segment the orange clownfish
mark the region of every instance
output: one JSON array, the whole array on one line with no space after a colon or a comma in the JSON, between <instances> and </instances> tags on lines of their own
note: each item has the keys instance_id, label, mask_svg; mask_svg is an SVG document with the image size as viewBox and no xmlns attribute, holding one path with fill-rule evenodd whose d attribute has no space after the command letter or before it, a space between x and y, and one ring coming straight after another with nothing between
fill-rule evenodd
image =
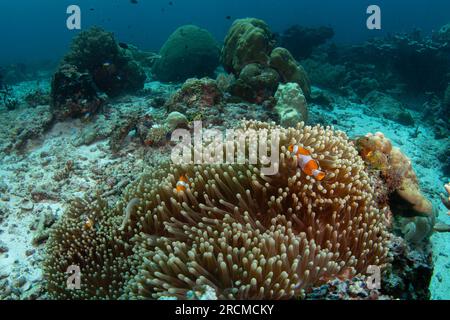
<instances>
[{"instance_id":1,"label":"orange clownfish","mask_svg":"<svg viewBox=\"0 0 450 320\"><path fill-rule=\"evenodd\" d=\"M184 175L183 175L181 176L180 176L179 180L176 185L176 188L177 192L186 191L189 187L189 182L188 178Z\"/></svg>"},{"instance_id":2,"label":"orange clownfish","mask_svg":"<svg viewBox=\"0 0 450 320\"><path fill-rule=\"evenodd\" d=\"M304 148L297 145L291 145L287 148L292 155L296 155L298 160L298 165L306 175L313 176L319 181L321 181L326 177L326 173L321 170L318 162L312 158L310 152Z\"/></svg>"}]
</instances>

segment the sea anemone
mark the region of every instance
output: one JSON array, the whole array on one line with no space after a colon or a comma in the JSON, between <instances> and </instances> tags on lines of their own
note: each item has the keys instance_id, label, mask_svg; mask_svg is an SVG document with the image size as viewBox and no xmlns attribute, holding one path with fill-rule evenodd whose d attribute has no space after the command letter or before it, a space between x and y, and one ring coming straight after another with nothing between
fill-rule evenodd
<instances>
[{"instance_id":1,"label":"sea anemone","mask_svg":"<svg viewBox=\"0 0 450 320\"><path fill-rule=\"evenodd\" d=\"M187 298L189 292L207 285L215 290L219 299L290 299L304 296L305 291L334 277L352 277L357 274L367 274L369 266L377 266L383 269L389 264L390 257L387 245L389 238L385 208L377 208L374 191L362 160L344 133L329 128L300 126L287 129L261 122L244 122L242 129L280 133L280 158L277 164L278 173L271 176L263 174L261 164L239 164L169 165L151 170L128 188L114 209L110 209L99 199L93 204L79 202L54 230L47 247L46 272L51 296L57 298L73 297L73 292L65 289L68 265L80 263L81 273L86 275L77 294L81 298L110 298L155 299L166 297ZM296 157L287 152L287 146L294 143L301 145L309 150L328 176L322 181L318 181L298 170ZM87 213L98 224L95 230L83 230L83 218ZM184 191L177 190L176 186L181 176L189 177L189 187ZM124 213L131 200L136 204L127 214L123 230ZM246 150L250 152L250 142L246 140Z\"/></svg>"}]
</instances>

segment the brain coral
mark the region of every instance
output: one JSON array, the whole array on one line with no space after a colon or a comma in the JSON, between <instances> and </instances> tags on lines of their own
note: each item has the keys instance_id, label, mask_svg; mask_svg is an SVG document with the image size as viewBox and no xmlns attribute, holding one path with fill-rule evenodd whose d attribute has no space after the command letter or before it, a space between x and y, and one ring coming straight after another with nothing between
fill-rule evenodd
<instances>
[{"instance_id":1,"label":"brain coral","mask_svg":"<svg viewBox=\"0 0 450 320\"><path fill-rule=\"evenodd\" d=\"M303 296L305 290L321 284L334 277L350 277L356 274L366 274L368 265L377 265L384 269L390 259L387 243L389 239L384 208L377 208L374 199L374 191L364 170L364 163L345 135L330 128L301 126L287 129L264 123L244 122L243 129L269 132L279 130L281 139L280 150L279 173L272 176L262 174L260 165L169 165L152 170L127 189L123 199L111 210L101 199L89 204L79 201L58 224L48 242L45 271L51 296L57 298L117 298L155 299L167 296L185 299L190 290L209 286L215 289L220 299L286 299ZM321 183L297 170L296 159L287 152L287 145L297 143L308 149L328 174ZM70 264L80 264L82 274L81 291L69 291L65 289L66 269ZM177 191L175 187L181 176L189 177L189 187L184 191ZM86 225L86 217L94 222Z\"/></svg>"},{"instance_id":2,"label":"brain coral","mask_svg":"<svg viewBox=\"0 0 450 320\"><path fill-rule=\"evenodd\" d=\"M216 41L208 31L193 25L187 25L179 28L170 36L160 51L160 59L156 61L152 71L159 80L166 82L182 82L190 78L197 77L199 78L209 76L213 76L215 70L219 64L220 49Z\"/></svg>"}]
</instances>

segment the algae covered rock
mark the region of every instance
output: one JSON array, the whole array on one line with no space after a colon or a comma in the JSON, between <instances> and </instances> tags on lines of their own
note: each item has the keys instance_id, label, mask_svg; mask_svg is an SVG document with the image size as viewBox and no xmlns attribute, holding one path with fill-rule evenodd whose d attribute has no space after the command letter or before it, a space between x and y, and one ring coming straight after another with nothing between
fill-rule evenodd
<instances>
[{"instance_id":1,"label":"algae covered rock","mask_svg":"<svg viewBox=\"0 0 450 320\"><path fill-rule=\"evenodd\" d=\"M290 82L299 84L304 94L309 97L311 92L311 88L309 80L305 70L299 65L291 54L287 49L283 48L275 48L272 52L270 56L270 60L269 65L276 70L277 70L282 78L283 82L287 83Z\"/></svg>"},{"instance_id":2,"label":"algae covered rock","mask_svg":"<svg viewBox=\"0 0 450 320\"><path fill-rule=\"evenodd\" d=\"M115 39L113 34L97 27L94 27L86 31L81 32L72 42L71 49L64 58L64 64L70 64L76 67L81 72L87 72L91 75L96 86L102 91L106 93L110 96L116 96L125 93L134 92L143 88L146 78L145 72L139 64L131 58L125 49L119 46Z\"/></svg>"},{"instance_id":3,"label":"algae covered rock","mask_svg":"<svg viewBox=\"0 0 450 320\"><path fill-rule=\"evenodd\" d=\"M275 42L274 37L269 27L264 21L253 18L248 18L244 19L239 19L234 22L226 37L221 57L225 70L238 76L239 74L246 65L253 63L259 63L264 65L268 64L270 54L274 47Z\"/></svg>"},{"instance_id":4,"label":"algae covered rock","mask_svg":"<svg viewBox=\"0 0 450 320\"><path fill-rule=\"evenodd\" d=\"M334 36L334 30L330 27L325 26L314 28L306 27L298 25L295 25L290 27L281 34L279 41L281 45L289 50L293 55L297 59L304 59L309 57L312 53L315 48L323 44Z\"/></svg>"},{"instance_id":5,"label":"algae covered rock","mask_svg":"<svg viewBox=\"0 0 450 320\"><path fill-rule=\"evenodd\" d=\"M51 87L51 108L52 112L58 120L63 120L67 118L74 118L89 114L96 113L99 108L106 102L106 96L99 92L91 76L88 72L80 72L76 66L68 64L63 64L57 71L52 78Z\"/></svg>"},{"instance_id":6,"label":"algae covered rock","mask_svg":"<svg viewBox=\"0 0 450 320\"><path fill-rule=\"evenodd\" d=\"M164 82L182 82L190 78L212 76L219 63L220 50L216 41L208 31L193 25L187 25L179 28L171 35L160 51L160 59L157 60L153 68L153 72L157 79Z\"/></svg>"},{"instance_id":7,"label":"algae covered rock","mask_svg":"<svg viewBox=\"0 0 450 320\"><path fill-rule=\"evenodd\" d=\"M183 113L188 110L199 110L215 106L221 103L223 99L223 95L216 83L213 79L205 78L199 79L193 78L186 81L180 90L179 90L166 102L165 107L169 112L178 111Z\"/></svg>"},{"instance_id":8,"label":"algae covered rock","mask_svg":"<svg viewBox=\"0 0 450 320\"><path fill-rule=\"evenodd\" d=\"M275 109L279 116L280 120L280 124L285 127L296 127L297 124L301 122L306 122L308 118L308 111L307 106L306 99L300 87L297 83L289 83L285 84L280 84L278 89L275 95L277 102Z\"/></svg>"},{"instance_id":9,"label":"algae covered rock","mask_svg":"<svg viewBox=\"0 0 450 320\"><path fill-rule=\"evenodd\" d=\"M450 84L449 84L446 89L444 96L444 105L448 113L450 109Z\"/></svg>"},{"instance_id":10,"label":"algae covered rock","mask_svg":"<svg viewBox=\"0 0 450 320\"><path fill-rule=\"evenodd\" d=\"M398 101L391 96L387 94L377 91L371 91L362 101L371 107L375 113L387 119L394 121L403 125L411 126L415 125L414 119L409 111L404 107L402 103Z\"/></svg>"},{"instance_id":11,"label":"algae covered rock","mask_svg":"<svg viewBox=\"0 0 450 320\"><path fill-rule=\"evenodd\" d=\"M229 90L232 95L243 99L252 102L260 103L273 96L277 89L280 78L276 70L256 63L254 64L250 64L244 67L240 74L238 79L232 84Z\"/></svg>"}]
</instances>

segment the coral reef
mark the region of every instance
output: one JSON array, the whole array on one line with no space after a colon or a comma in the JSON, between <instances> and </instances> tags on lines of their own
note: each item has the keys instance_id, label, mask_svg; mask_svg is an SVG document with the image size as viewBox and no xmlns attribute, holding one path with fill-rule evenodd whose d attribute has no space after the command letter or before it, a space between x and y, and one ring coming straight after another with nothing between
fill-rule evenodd
<instances>
[{"instance_id":1,"label":"coral reef","mask_svg":"<svg viewBox=\"0 0 450 320\"><path fill-rule=\"evenodd\" d=\"M446 112L446 115L450 115L450 84L449 84L446 89L444 96L444 104Z\"/></svg>"},{"instance_id":2,"label":"coral reef","mask_svg":"<svg viewBox=\"0 0 450 320\"><path fill-rule=\"evenodd\" d=\"M18 100L13 97L12 90L10 86L5 83L3 79L2 71L0 68L0 101L7 109L8 110L13 110L17 108L18 104Z\"/></svg>"},{"instance_id":3,"label":"coral reef","mask_svg":"<svg viewBox=\"0 0 450 320\"><path fill-rule=\"evenodd\" d=\"M280 83L278 90L275 95L277 102L275 109L279 116L279 122L282 126L287 127L295 127L298 123L303 122L307 122L308 118L308 109L305 97L300 87L297 83L288 83L284 85Z\"/></svg>"},{"instance_id":4,"label":"coral reef","mask_svg":"<svg viewBox=\"0 0 450 320\"><path fill-rule=\"evenodd\" d=\"M320 127L302 127L286 129L263 123L247 122L241 128L269 133L280 131L282 156L278 165L279 173L273 177L261 174L261 165L173 165L156 167L132 184L114 208L98 196L88 200L76 200L69 210L55 226L48 242L44 269L49 293L52 298L115 298L119 297L155 299L165 297L186 298L191 290L200 291L206 284L214 289L218 298L285 299L304 296L305 290L322 284L334 276L349 278L357 274L366 274L368 265L376 265L383 269L389 264L387 221L384 208L377 208L374 190L371 186L361 158L343 133ZM309 149L327 173L326 181L321 182L298 172L296 158L292 157L285 147L292 143L298 143ZM80 266L83 277L80 290L66 290L66 269L72 265ZM188 186L183 192L174 188L181 176L188 177ZM139 205L133 206L130 212L124 212L130 202L137 203L134 199L139 199ZM252 144L248 139L244 144L250 152Z\"/></svg>"},{"instance_id":5,"label":"coral reef","mask_svg":"<svg viewBox=\"0 0 450 320\"><path fill-rule=\"evenodd\" d=\"M36 89L36 90L30 92L26 95L24 99L28 106L34 108L37 106L42 105L49 105L51 102L51 98L48 92L46 92L40 89Z\"/></svg>"},{"instance_id":6,"label":"coral reef","mask_svg":"<svg viewBox=\"0 0 450 320\"><path fill-rule=\"evenodd\" d=\"M193 25L187 25L179 28L171 35L160 51L160 57L156 61L153 67L153 73L158 80L165 82L183 82L189 78L213 76L216 69L219 65L220 48L213 37L208 31Z\"/></svg>"},{"instance_id":7,"label":"coral reef","mask_svg":"<svg viewBox=\"0 0 450 320\"><path fill-rule=\"evenodd\" d=\"M239 75L238 79L232 82L227 91L233 96L241 97L244 100L257 103L261 103L272 98L277 89L278 84L280 80L279 74L273 69L256 63L252 63L245 66Z\"/></svg>"},{"instance_id":8,"label":"coral reef","mask_svg":"<svg viewBox=\"0 0 450 320\"><path fill-rule=\"evenodd\" d=\"M380 73L383 70L389 73L396 73L401 81L405 83L411 92L430 91L443 92L448 82L448 76L447 71L450 66L450 48L446 42L439 39L422 36L420 31L415 31L410 34L396 34L388 36L384 38L376 38L367 42L363 45L351 48L353 58L344 54L343 60L352 61L356 59L361 63L369 63L377 66Z\"/></svg>"},{"instance_id":9,"label":"coral reef","mask_svg":"<svg viewBox=\"0 0 450 320\"><path fill-rule=\"evenodd\" d=\"M226 37L222 53L222 62L224 67L227 72L234 74L236 81L229 86L231 95L239 97L250 102L261 103L272 98L277 89L279 83L295 82L299 84L306 96L309 97L311 90L309 80L303 68L297 63L288 50L281 48L275 48L276 41L269 27L264 21L251 18L236 20L231 27Z\"/></svg>"},{"instance_id":10,"label":"coral reef","mask_svg":"<svg viewBox=\"0 0 450 320\"><path fill-rule=\"evenodd\" d=\"M306 27L298 25L294 25L285 30L278 38L280 45L290 51L294 57L298 60L302 60L308 58L313 51L313 49L325 43L330 39L334 37L334 30L330 27L322 27L314 28Z\"/></svg>"},{"instance_id":11,"label":"coral reef","mask_svg":"<svg viewBox=\"0 0 450 320\"><path fill-rule=\"evenodd\" d=\"M58 120L63 120L68 118L79 117L89 114L95 114L106 101L106 97L99 92L90 74L86 72L80 72L76 66L68 64L62 64L53 77L51 85L51 102L52 112Z\"/></svg>"},{"instance_id":12,"label":"coral reef","mask_svg":"<svg viewBox=\"0 0 450 320\"><path fill-rule=\"evenodd\" d=\"M363 137L356 139L356 145L360 155L372 171L380 174L387 189L385 191L389 196L391 209L394 213L405 216L421 216L428 217L434 215L432 205L430 201L426 199L420 190L418 179L412 167L411 162L397 147L393 147L391 141L380 132L373 134L370 133Z\"/></svg>"},{"instance_id":13,"label":"coral reef","mask_svg":"<svg viewBox=\"0 0 450 320\"><path fill-rule=\"evenodd\" d=\"M267 65L269 61L269 57L275 45L275 41L274 36L270 30L269 26L263 21L255 18L237 19L231 27L225 39L221 59L224 67L227 72L232 73L238 76L244 67L249 64L256 63L263 65Z\"/></svg>"},{"instance_id":14,"label":"coral reef","mask_svg":"<svg viewBox=\"0 0 450 320\"><path fill-rule=\"evenodd\" d=\"M431 295L429 288L430 281L433 274L432 248L430 243L423 244L420 246L412 246L406 241L400 237L392 237L389 246L393 256L393 262L383 278L381 283L382 293L404 300L429 300Z\"/></svg>"},{"instance_id":15,"label":"coral reef","mask_svg":"<svg viewBox=\"0 0 450 320\"><path fill-rule=\"evenodd\" d=\"M187 117L189 121L200 120L208 121L211 120L211 115L221 111L223 107L224 97L215 80L207 78L197 79L193 78L186 81L181 88L170 97L165 104L165 108L169 113L174 111L182 113Z\"/></svg>"},{"instance_id":16,"label":"coral reef","mask_svg":"<svg viewBox=\"0 0 450 320\"><path fill-rule=\"evenodd\" d=\"M143 88L146 77L145 73L141 66L127 54L127 49L122 48L116 41L113 34L97 27L94 27L86 31L81 32L72 42L71 49L64 58L62 64L69 64L75 66L81 73L88 72L91 76L96 86L103 92L111 96L116 96L124 93L135 92Z\"/></svg>"},{"instance_id":17,"label":"coral reef","mask_svg":"<svg viewBox=\"0 0 450 320\"><path fill-rule=\"evenodd\" d=\"M351 279L341 279L337 278L319 287L313 288L306 296L306 300L392 300L391 296L381 294L379 290L375 289L369 289L367 285L368 281L367 277L355 277Z\"/></svg>"},{"instance_id":18,"label":"coral reef","mask_svg":"<svg viewBox=\"0 0 450 320\"><path fill-rule=\"evenodd\" d=\"M311 91L309 79L305 71L302 66L298 65L294 58L288 50L284 48L276 48L271 52L270 58L269 65L273 68L278 71L284 83L290 82L299 84L304 94L309 98Z\"/></svg>"},{"instance_id":19,"label":"coral reef","mask_svg":"<svg viewBox=\"0 0 450 320\"><path fill-rule=\"evenodd\" d=\"M373 109L373 111L381 116L404 125L410 126L414 126L415 122L410 112L404 107L402 103L398 101L391 96L387 94L377 91L372 91L362 100Z\"/></svg>"}]
</instances>

